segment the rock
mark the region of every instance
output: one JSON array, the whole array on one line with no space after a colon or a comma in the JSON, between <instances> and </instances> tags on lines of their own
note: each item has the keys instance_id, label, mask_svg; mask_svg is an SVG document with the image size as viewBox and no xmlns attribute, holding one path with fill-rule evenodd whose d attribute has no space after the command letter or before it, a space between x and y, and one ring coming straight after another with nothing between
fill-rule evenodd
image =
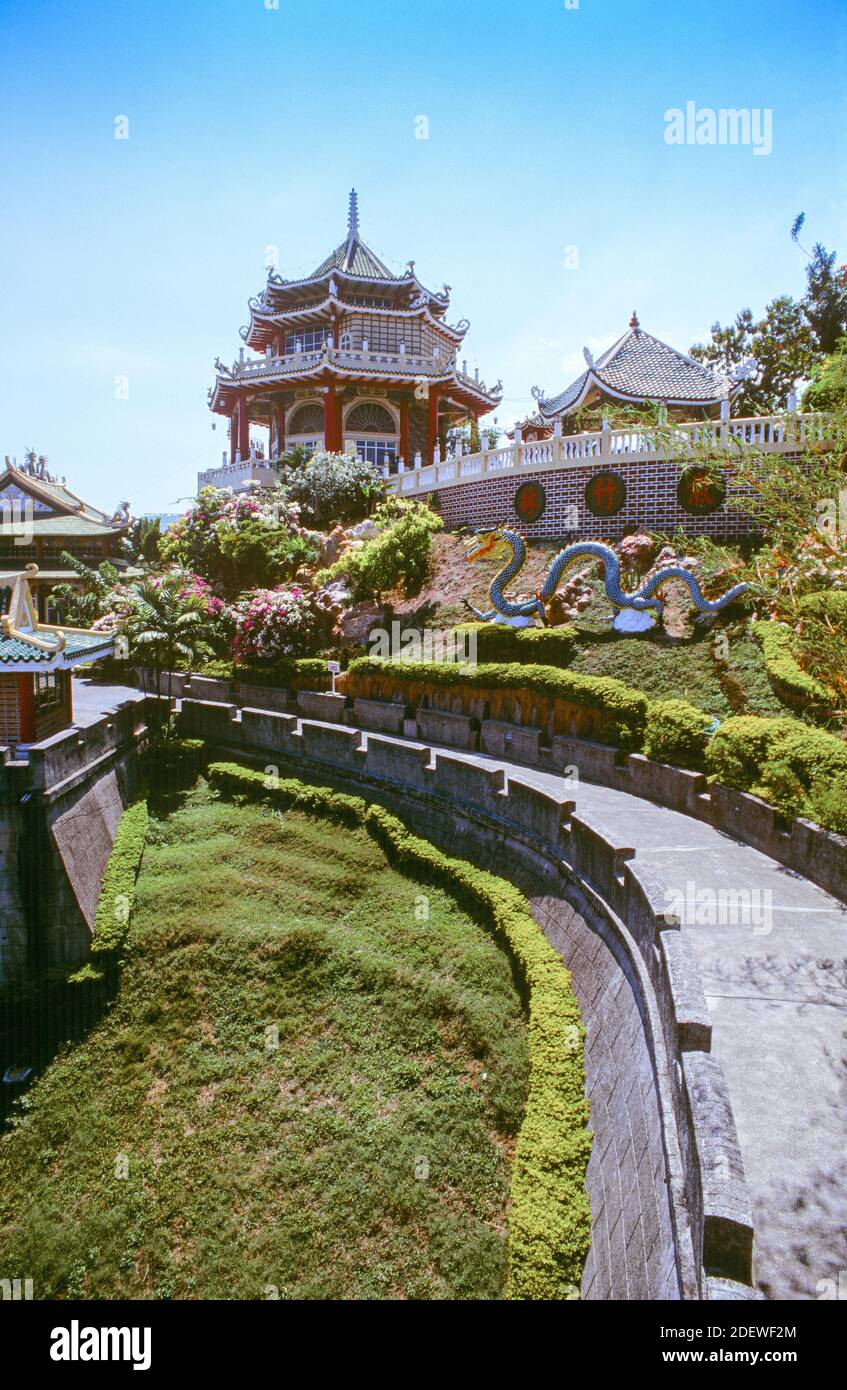
<instances>
[{"instance_id":1,"label":"rock","mask_svg":"<svg viewBox=\"0 0 847 1390\"><path fill-rule=\"evenodd\" d=\"M320 567L329 567L350 547L344 528L338 524L329 534L321 536L320 553Z\"/></svg>"},{"instance_id":2,"label":"rock","mask_svg":"<svg viewBox=\"0 0 847 1390\"><path fill-rule=\"evenodd\" d=\"M618 553L625 564L633 565L638 572L645 572L649 566L656 549L656 542L648 535L638 533L623 537L617 548Z\"/></svg>"},{"instance_id":3,"label":"rock","mask_svg":"<svg viewBox=\"0 0 847 1390\"><path fill-rule=\"evenodd\" d=\"M383 611L379 605L368 601L345 608L340 614L336 623L334 634L342 646L354 646L367 643L370 634L374 628L385 626Z\"/></svg>"},{"instance_id":4,"label":"rock","mask_svg":"<svg viewBox=\"0 0 847 1390\"><path fill-rule=\"evenodd\" d=\"M348 537L362 541L373 539L378 533L378 528L373 520L369 519L365 519L347 530Z\"/></svg>"}]
</instances>

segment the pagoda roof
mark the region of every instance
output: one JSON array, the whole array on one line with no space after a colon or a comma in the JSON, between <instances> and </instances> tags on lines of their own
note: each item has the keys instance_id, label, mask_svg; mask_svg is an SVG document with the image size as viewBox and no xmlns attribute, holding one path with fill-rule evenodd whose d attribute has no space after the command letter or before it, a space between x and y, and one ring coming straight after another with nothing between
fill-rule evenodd
<instances>
[{"instance_id":1,"label":"pagoda roof","mask_svg":"<svg viewBox=\"0 0 847 1390\"><path fill-rule=\"evenodd\" d=\"M40 623L29 582L38 576L37 566L29 565L23 573L0 573L0 668L6 671L24 672L35 669L66 669L85 660L108 655L114 649L115 635L113 631L98 632Z\"/></svg>"},{"instance_id":2,"label":"pagoda roof","mask_svg":"<svg viewBox=\"0 0 847 1390\"><path fill-rule=\"evenodd\" d=\"M409 261L403 273L396 276L362 239L359 226L358 198L354 189L350 195L347 237L307 277L287 280L273 270L269 272L264 292L249 301L251 321L241 332L242 338L249 346L263 348L268 340L267 317L280 310L313 313L331 305L334 300L339 301L336 307L344 309L343 297L333 285L334 280L344 283L350 291L371 289L376 298L382 290L401 300L404 296L424 302L436 318L442 315L449 306L449 287L445 285L440 293L427 289L415 275L414 261ZM397 302L397 310L413 306Z\"/></svg>"},{"instance_id":3,"label":"pagoda roof","mask_svg":"<svg viewBox=\"0 0 847 1390\"><path fill-rule=\"evenodd\" d=\"M127 526L113 523L107 513L85 502L72 492L64 480L58 481L50 477L35 476L7 458L5 467L0 476L0 501L4 492L12 488L30 497L34 503L35 511L32 523L38 534L107 534L120 535L126 532Z\"/></svg>"},{"instance_id":4,"label":"pagoda roof","mask_svg":"<svg viewBox=\"0 0 847 1390\"><path fill-rule=\"evenodd\" d=\"M597 360L584 348L587 369L559 395L545 400L539 388L532 388L541 414L546 419L569 414L578 408L594 388L617 399L633 403L656 400L668 405L700 407L715 407L739 389L735 383L641 329L637 316L633 314L628 331Z\"/></svg>"}]
</instances>

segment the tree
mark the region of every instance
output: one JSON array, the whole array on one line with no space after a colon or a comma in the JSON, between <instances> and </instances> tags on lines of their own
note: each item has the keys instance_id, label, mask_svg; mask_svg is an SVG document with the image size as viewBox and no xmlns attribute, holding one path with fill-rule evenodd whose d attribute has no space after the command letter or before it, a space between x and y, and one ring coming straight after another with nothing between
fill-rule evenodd
<instances>
[{"instance_id":1,"label":"tree","mask_svg":"<svg viewBox=\"0 0 847 1390\"><path fill-rule=\"evenodd\" d=\"M724 327L717 321L712 327L710 343L693 345L689 355L728 376L740 375L745 382L734 407L734 414L742 416L773 413L786 407L788 395L802 379L808 376L818 358L804 304L784 294L769 303L761 319L755 320L749 307L742 310L731 325Z\"/></svg>"},{"instance_id":2,"label":"tree","mask_svg":"<svg viewBox=\"0 0 847 1390\"><path fill-rule=\"evenodd\" d=\"M828 252L820 243L815 243L807 270L807 292L803 301L806 316L812 332L814 343L820 353L829 354L834 352L839 341L847 332L847 272L844 267L835 268L836 252Z\"/></svg>"},{"instance_id":3,"label":"tree","mask_svg":"<svg viewBox=\"0 0 847 1390\"><path fill-rule=\"evenodd\" d=\"M840 338L835 352L826 357L815 370L811 380L803 396L803 410L808 411L823 411L847 413L847 336Z\"/></svg>"},{"instance_id":4,"label":"tree","mask_svg":"<svg viewBox=\"0 0 847 1390\"><path fill-rule=\"evenodd\" d=\"M80 580L79 584L65 583L55 586L51 594L51 599L65 624L72 627L89 628L112 609L114 594L119 582L118 570L107 562L102 562L97 569L88 566L68 552L63 552L61 562L76 573Z\"/></svg>"},{"instance_id":5,"label":"tree","mask_svg":"<svg viewBox=\"0 0 847 1390\"><path fill-rule=\"evenodd\" d=\"M126 539L125 544L128 557L135 562L144 561L150 564L155 564L160 559L161 521L159 517L151 518L135 518Z\"/></svg>"},{"instance_id":6,"label":"tree","mask_svg":"<svg viewBox=\"0 0 847 1390\"><path fill-rule=\"evenodd\" d=\"M205 648L209 622L206 602L198 593L185 593L182 577L175 575L167 575L160 579L145 579L135 590L135 601L125 624L132 647L152 660L155 676L156 694L161 696L161 676L163 669L172 672L178 656L190 663Z\"/></svg>"},{"instance_id":7,"label":"tree","mask_svg":"<svg viewBox=\"0 0 847 1390\"><path fill-rule=\"evenodd\" d=\"M385 487L379 471L365 460L351 455L322 451L314 454L305 465L285 477L290 498L301 506L308 519L318 525L361 520L369 514L375 500L384 495Z\"/></svg>"}]
</instances>

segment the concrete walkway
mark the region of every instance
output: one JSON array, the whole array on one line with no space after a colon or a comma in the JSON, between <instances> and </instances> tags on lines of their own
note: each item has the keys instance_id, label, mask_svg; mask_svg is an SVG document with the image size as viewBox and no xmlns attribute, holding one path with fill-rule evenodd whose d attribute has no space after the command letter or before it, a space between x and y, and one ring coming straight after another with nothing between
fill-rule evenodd
<instances>
[{"instance_id":1,"label":"concrete walkway","mask_svg":"<svg viewBox=\"0 0 847 1390\"><path fill-rule=\"evenodd\" d=\"M477 765L503 768L508 778L574 799L577 811L635 850L669 892L669 907L677 896L690 902L682 922L697 952L713 1023L713 1051L722 1063L729 1087L754 1211L756 1283L768 1298L819 1298L822 1281L835 1278L847 1263L847 906L770 858L706 824L628 794L483 755L462 753L444 749ZM721 906L711 898L722 890L739 896Z\"/></svg>"}]
</instances>

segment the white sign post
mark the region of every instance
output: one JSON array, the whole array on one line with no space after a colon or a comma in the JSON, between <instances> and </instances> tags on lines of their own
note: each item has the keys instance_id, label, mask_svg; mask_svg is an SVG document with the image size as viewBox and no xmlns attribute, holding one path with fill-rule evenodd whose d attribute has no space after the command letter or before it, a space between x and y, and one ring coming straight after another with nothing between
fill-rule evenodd
<instances>
[{"instance_id":1,"label":"white sign post","mask_svg":"<svg viewBox=\"0 0 847 1390\"><path fill-rule=\"evenodd\" d=\"M332 677L332 693L336 694L336 677L341 671L341 664L337 661L327 661L327 668Z\"/></svg>"}]
</instances>

